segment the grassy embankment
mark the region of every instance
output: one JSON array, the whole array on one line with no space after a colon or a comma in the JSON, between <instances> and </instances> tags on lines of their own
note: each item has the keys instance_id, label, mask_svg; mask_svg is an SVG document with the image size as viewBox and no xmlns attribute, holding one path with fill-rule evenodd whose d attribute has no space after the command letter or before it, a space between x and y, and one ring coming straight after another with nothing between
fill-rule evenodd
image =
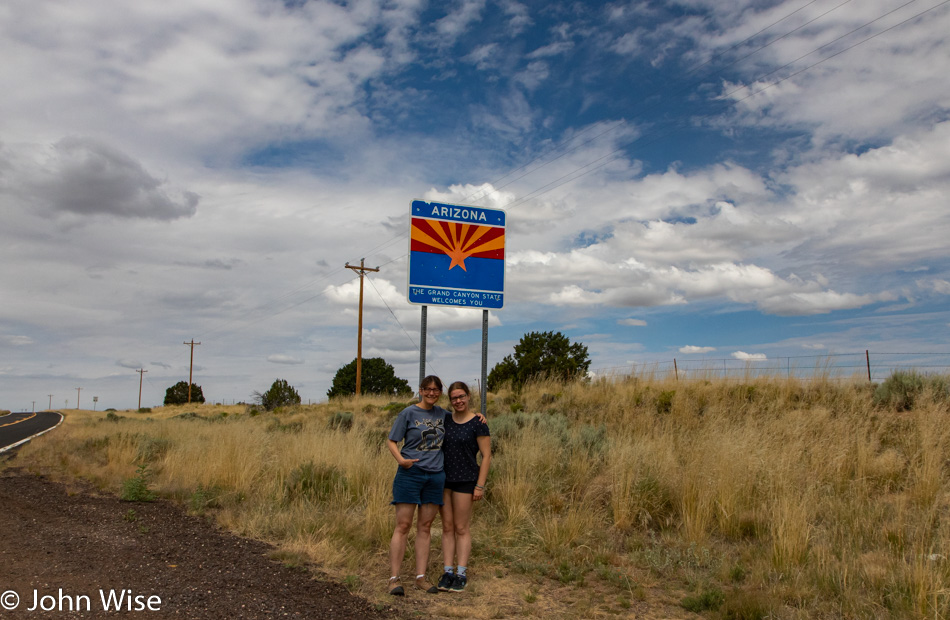
<instances>
[{"instance_id":1,"label":"grassy embankment","mask_svg":"<svg viewBox=\"0 0 950 620\"><path fill-rule=\"evenodd\" d=\"M427 612L441 617L577 617L637 613L638 617L690 616L688 611L733 618L942 618L950 616L950 492L947 457L950 452L950 407L944 378L911 387L911 402L875 398L873 386L857 381L749 378L745 381L689 380L642 376L620 380L564 385L540 382L517 393L503 391L490 397L489 416L495 454L486 502L476 507L469 593L426 598ZM136 480L241 534L275 542L283 562L312 561L362 595L385 605L386 553L393 523L389 489L396 464L382 445L392 419L403 403L366 398L302 407L294 411L249 415L242 406L165 407L150 413L69 413L62 428L22 448L16 464L88 479L113 492L137 488ZM439 535L435 532L431 562L433 579L440 573Z\"/></svg>"}]
</instances>

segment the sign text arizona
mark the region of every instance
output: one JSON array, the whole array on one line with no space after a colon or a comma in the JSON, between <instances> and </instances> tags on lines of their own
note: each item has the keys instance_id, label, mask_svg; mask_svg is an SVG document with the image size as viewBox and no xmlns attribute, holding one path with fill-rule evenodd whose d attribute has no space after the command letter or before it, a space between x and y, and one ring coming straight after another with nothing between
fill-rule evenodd
<instances>
[{"instance_id":1,"label":"sign text arizona","mask_svg":"<svg viewBox=\"0 0 950 620\"><path fill-rule=\"evenodd\" d=\"M443 217L456 219L482 221L487 222L485 211L481 210L476 211L461 207L457 207L446 205L433 204L432 211L430 217Z\"/></svg>"}]
</instances>

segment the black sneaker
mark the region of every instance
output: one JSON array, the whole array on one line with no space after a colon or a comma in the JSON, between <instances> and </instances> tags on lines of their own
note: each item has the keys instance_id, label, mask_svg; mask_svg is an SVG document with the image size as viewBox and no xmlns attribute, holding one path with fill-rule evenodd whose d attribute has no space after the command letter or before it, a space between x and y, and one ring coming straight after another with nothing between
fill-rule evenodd
<instances>
[{"instance_id":1,"label":"black sneaker","mask_svg":"<svg viewBox=\"0 0 950 620\"><path fill-rule=\"evenodd\" d=\"M449 591L454 592L461 592L465 589L467 582L467 575L455 575L452 584L449 589Z\"/></svg>"},{"instance_id":2,"label":"black sneaker","mask_svg":"<svg viewBox=\"0 0 950 620\"><path fill-rule=\"evenodd\" d=\"M450 591L455 579L455 575L450 572L444 572L439 581L437 586L440 591Z\"/></svg>"},{"instance_id":3,"label":"black sneaker","mask_svg":"<svg viewBox=\"0 0 950 620\"><path fill-rule=\"evenodd\" d=\"M404 596L405 592L403 587L400 583L399 577L394 577L389 579L390 591L390 595L397 596Z\"/></svg>"}]
</instances>

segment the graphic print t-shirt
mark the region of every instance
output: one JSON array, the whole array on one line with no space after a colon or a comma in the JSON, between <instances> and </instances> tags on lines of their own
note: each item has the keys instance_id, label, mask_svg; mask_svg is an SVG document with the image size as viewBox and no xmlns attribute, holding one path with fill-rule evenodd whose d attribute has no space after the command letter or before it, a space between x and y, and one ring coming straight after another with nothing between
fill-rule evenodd
<instances>
[{"instance_id":1,"label":"graphic print t-shirt","mask_svg":"<svg viewBox=\"0 0 950 620\"><path fill-rule=\"evenodd\" d=\"M462 424L455 423L451 413L448 413L445 420L446 427L443 450L445 460L444 465L447 482L466 482L477 481L479 472L479 465L477 460L478 448L477 437L490 435L488 426L479 420L477 416Z\"/></svg>"},{"instance_id":2,"label":"graphic print t-shirt","mask_svg":"<svg viewBox=\"0 0 950 620\"><path fill-rule=\"evenodd\" d=\"M445 415L449 412L435 405L430 411L414 405L410 405L397 416L388 438L396 442L404 441L401 451L403 458L420 460L412 466L430 472L439 472L443 470L443 459L442 448L445 429Z\"/></svg>"}]
</instances>

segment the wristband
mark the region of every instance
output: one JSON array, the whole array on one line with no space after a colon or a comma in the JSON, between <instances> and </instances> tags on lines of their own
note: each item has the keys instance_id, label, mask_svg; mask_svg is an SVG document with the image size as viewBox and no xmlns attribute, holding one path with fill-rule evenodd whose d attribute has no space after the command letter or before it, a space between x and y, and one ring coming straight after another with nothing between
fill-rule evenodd
<instances>
[{"instance_id":1,"label":"wristband","mask_svg":"<svg viewBox=\"0 0 950 620\"><path fill-rule=\"evenodd\" d=\"M479 485L476 484L475 487L476 489L480 489L484 491L486 487Z\"/></svg>"}]
</instances>

